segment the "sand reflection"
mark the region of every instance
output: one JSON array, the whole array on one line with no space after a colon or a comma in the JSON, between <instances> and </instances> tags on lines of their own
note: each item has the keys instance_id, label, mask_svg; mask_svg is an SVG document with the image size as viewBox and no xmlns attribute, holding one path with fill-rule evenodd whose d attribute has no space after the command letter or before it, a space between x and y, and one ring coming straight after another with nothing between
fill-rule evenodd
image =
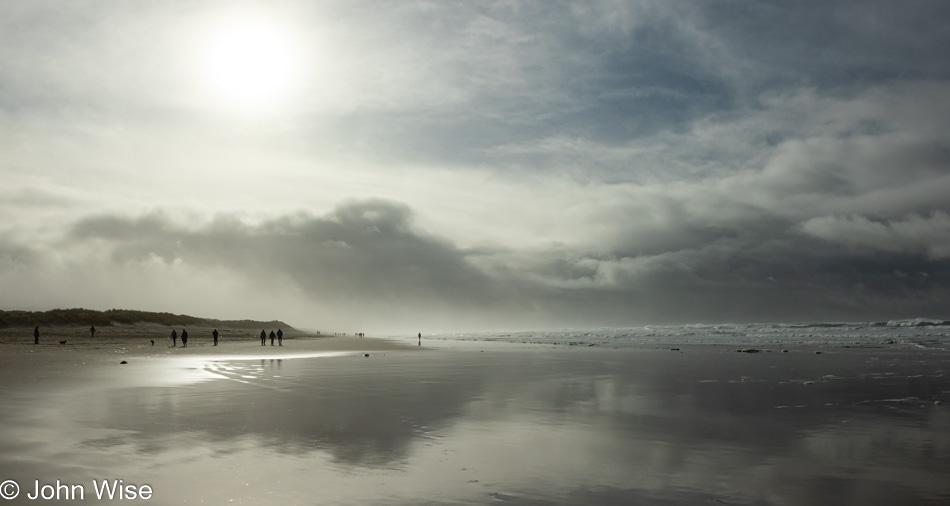
<instances>
[{"instance_id":1,"label":"sand reflection","mask_svg":"<svg viewBox=\"0 0 950 506\"><path fill-rule=\"evenodd\" d=\"M38 463L54 461L63 474L135 472L128 478L150 482L165 500L224 502L353 504L362 502L400 504L502 501L537 504L621 504L639 501L669 505L722 500L734 504L794 504L828 502L872 504L911 503L947 498L943 474L950 449L946 410L919 401L929 389L949 389L943 363L925 365L913 360L892 362L885 369L867 357L837 358L834 375L813 357L677 354L655 351L490 351L485 353L446 350L414 353L313 355L308 357L242 357L166 364L168 373L203 379L173 384L116 388L94 394L50 394L48 405L23 398L17 415L3 414L9 429L0 443L5 455L30 454L33 472L52 472Z\"/></svg>"}]
</instances>

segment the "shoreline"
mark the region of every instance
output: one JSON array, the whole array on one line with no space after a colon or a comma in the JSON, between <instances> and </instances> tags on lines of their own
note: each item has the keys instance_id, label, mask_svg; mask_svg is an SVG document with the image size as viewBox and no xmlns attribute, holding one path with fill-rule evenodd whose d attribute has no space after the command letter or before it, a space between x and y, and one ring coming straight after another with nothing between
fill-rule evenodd
<instances>
[{"instance_id":1,"label":"shoreline","mask_svg":"<svg viewBox=\"0 0 950 506\"><path fill-rule=\"evenodd\" d=\"M179 339L177 346L172 347L168 334L170 327L143 325L112 327L107 331L97 330L95 338L90 338L88 329L76 327L51 327L45 331L41 328L40 345L32 344L32 328L27 342L23 329L0 329L0 387L53 382L59 380L88 376L105 376L115 367L126 367L145 362L184 357L214 359L217 355L223 359L243 357L253 358L298 355L302 356L331 352L361 352L407 350L415 348L384 338L366 338L300 334L284 335L284 346L270 345L269 337L266 346L261 346L258 338L245 329L220 329L219 346L213 346L210 329L194 328L187 347L183 347Z\"/></svg>"}]
</instances>

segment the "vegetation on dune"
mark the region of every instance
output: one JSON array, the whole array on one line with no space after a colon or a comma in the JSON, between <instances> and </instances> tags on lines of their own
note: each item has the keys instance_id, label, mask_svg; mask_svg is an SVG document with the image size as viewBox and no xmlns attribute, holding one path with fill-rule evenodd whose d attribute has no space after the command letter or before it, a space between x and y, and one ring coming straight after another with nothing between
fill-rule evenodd
<instances>
[{"instance_id":1,"label":"vegetation on dune","mask_svg":"<svg viewBox=\"0 0 950 506\"><path fill-rule=\"evenodd\" d=\"M38 312L28 311L0 311L0 328L15 327L48 326L111 326L115 324L154 324L178 327L196 326L230 328L266 328L278 327L290 332L296 330L286 323L277 320L266 322L250 320L221 320L181 315L164 312L160 313L121 309L113 309L106 311L99 311L80 308L56 309Z\"/></svg>"}]
</instances>

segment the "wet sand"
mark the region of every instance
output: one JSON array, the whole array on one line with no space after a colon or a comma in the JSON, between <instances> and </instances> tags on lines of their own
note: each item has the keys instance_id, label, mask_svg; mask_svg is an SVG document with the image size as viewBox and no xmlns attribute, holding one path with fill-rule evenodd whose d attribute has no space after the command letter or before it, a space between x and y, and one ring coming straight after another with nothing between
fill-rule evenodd
<instances>
[{"instance_id":1,"label":"wet sand","mask_svg":"<svg viewBox=\"0 0 950 506\"><path fill-rule=\"evenodd\" d=\"M257 355L263 348L272 349L269 336L264 347L260 345L259 330L219 328L219 346L213 347L212 328L188 328L189 336L188 346L184 347L179 337L174 348L170 339L171 327L144 324L140 325L121 325L98 328L93 338L87 327L41 327L40 344L33 345L33 328L0 328L0 385L4 386L62 378L100 376L124 360L131 363L151 362L162 357ZM274 353L305 353L327 351L352 351L398 349L400 345L390 341L375 339L360 339L353 336L315 335L299 331L290 331L284 337L285 347L273 346Z\"/></svg>"},{"instance_id":2,"label":"wet sand","mask_svg":"<svg viewBox=\"0 0 950 506\"><path fill-rule=\"evenodd\" d=\"M946 476L950 466L950 398L950 357L945 351L849 349L748 354L715 347L616 350L498 343L402 342L348 337L285 340L284 349L236 340L219 345L153 350L132 339L95 348L1 344L0 480L16 479L25 494L38 482L83 484L87 502L95 502L92 480L121 479L125 484L150 485L154 504L863 504L946 504L950 499ZM76 503L63 497L48 504ZM20 496L11 504L31 503Z\"/></svg>"}]
</instances>

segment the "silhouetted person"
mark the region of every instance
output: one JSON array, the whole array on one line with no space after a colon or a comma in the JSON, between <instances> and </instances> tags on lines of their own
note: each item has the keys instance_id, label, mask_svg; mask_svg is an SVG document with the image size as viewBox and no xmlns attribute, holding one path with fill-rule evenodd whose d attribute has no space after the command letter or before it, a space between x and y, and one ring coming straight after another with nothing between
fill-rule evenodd
<instances>
[{"instance_id":1,"label":"silhouetted person","mask_svg":"<svg viewBox=\"0 0 950 506\"><path fill-rule=\"evenodd\" d=\"M219 334L217 330L215 329L214 329L212 334L214 343L214 347L218 345L218 338Z\"/></svg>"},{"instance_id":2,"label":"silhouetted person","mask_svg":"<svg viewBox=\"0 0 950 506\"><path fill-rule=\"evenodd\" d=\"M40 332L39 333L39 328L37 325L34 330L34 344L38 344Z\"/></svg>"},{"instance_id":3,"label":"silhouetted person","mask_svg":"<svg viewBox=\"0 0 950 506\"><path fill-rule=\"evenodd\" d=\"M418 333L418 346L421 346L421 333Z\"/></svg>"},{"instance_id":4,"label":"silhouetted person","mask_svg":"<svg viewBox=\"0 0 950 506\"><path fill-rule=\"evenodd\" d=\"M263 329L260 335L261 341L261 345L264 346L266 345L266 333Z\"/></svg>"},{"instance_id":5,"label":"silhouetted person","mask_svg":"<svg viewBox=\"0 0 950 506\"><path fill-rule=\"evenodd\" d=\"M90 329L91 337L94 338L95 330L96 330L94 326L91 326Z\"/></svg>"},{"instance_id":6,"label":"silhouetted person","mask_svg":"<svg viewBox=\"0 0 950 506\"><path fill-rule=\"evenodd\" d=\"M177 336L177 331L173 329L171 333L171 338L173 342L173 347L177 346L177 340L178 334Z\"/></svg>"},{"instance_id":7,"label":"silhouetted person","mask_svg":"<svg viewBox=\"0 0 950 506\"><path fill-rule=\"evenodd\" d=\"M187 342L188 334L187 332L184 328L181 334L181 338L183 345L183 347L187 347Z\"/></svg>"},{"instance_id":8,"label":"silhouetted person","mask_svg":"<svg viewBox=\"0 0 950 506\"><path fill-rule=\"evenodd\" d=\"M269 335L271 343L271 346L274 346L274 342L276 335L274 332L275 331L271 331Z\"/></svg>"},{"instance_id":9,"label":"silhouetted person","mask_svg":"<svg viewBox=\"0 0 950 506\"><path fill-rule=\"evenodd\" d=\"M278 343L279 346L282 346L282 339L283 333L281 329L278 329L277 333Z\"/></svg>"}]
</instances>

